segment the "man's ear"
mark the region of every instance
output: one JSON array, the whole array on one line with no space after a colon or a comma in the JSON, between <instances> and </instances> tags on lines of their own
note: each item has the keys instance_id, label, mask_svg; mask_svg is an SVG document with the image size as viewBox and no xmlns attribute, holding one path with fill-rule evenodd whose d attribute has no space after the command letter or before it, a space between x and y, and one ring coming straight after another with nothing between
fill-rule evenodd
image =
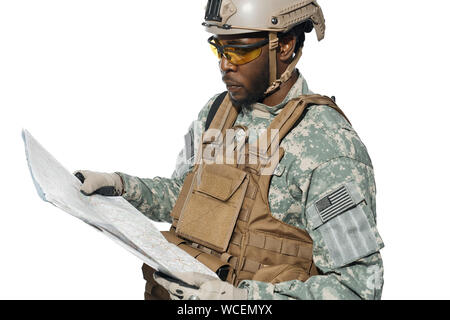
<instances>
[{"instance_id":1,"label":"man's ear","mask_svg":"<svg viewBox=\"0 0 450 320\"><path fill-rule=\"evenodd\" d=\"M290 33L280 38L279 43L280 46L279 55L280 60L285 63L289 63L293 56L295 52L295 48L297 39L296 38L293 34Z\"/></svg>"}]
</instances>

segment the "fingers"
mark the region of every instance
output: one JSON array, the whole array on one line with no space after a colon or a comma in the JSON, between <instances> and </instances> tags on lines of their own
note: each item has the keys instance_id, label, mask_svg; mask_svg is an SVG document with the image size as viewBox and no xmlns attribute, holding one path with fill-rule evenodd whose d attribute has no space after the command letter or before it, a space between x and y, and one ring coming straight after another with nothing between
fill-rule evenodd
<instances>
[{"instance_id":1,"label":"fingers","mask_svg":"<svg viewBox=\"0 0 450 320\"><path fill-rule=\"evenodd\" d=\"M191 286L199 287L203 284L210 281L217 280L219 279L205 274L193 272L188 272L190 273L174 273L174 274L177 278L181 279L188 284L193 285Z\"/></svg>"},{"instance_id":2,"label":"fingers","mask_svg":"<svg viewBox=\"0 0 450 320\"><path fill-rule=\"evenodd\" d=\"M74 172L74 175L82 182L80 183L84 183L85 178L83 174L79 171L75 171L77 172Z\"/></svg>"},{"instance_id":3,"label":"fingers","mask_svg":"<svg viewBox=\"0 0 450 320\"><path fill-rule=\"evenodd\" d=\"M153 275L154 280L165 289L168 291L172 300L187 300L192 296L196 296L198 292L198 288L195 289L189 288L182 284L180 284L178 279L173 278L173 281L171 278L161 274L156 271Z\"/></svg>"},{"instance_id":4,"label":"fingers","mask_svg":"<svg viewBox=\"0 0 450 320\"><path fill-rule=\"evenodd\" d=\"M121 177L115 173L106 173L96 172L85 170L79 170L73 173L82 183L80 190L84 195L89 196L93 194L98 194L106 196L118 196L122 195L123 191L123 185Z\"/></svg>"},{"instance_id":5,"label":"fingers","mask_svg":"<svg viewBox=\"0 0 450 320\"><path fill-rule=\"evenodd\" d=\"M94 172L86 170L79 170L74 173L74 174L82 183L80 190L84 195L89 196L95 193L95 191L101 187L103 186L100 183L98 175Z\"/></svg>"},{"instance_id":6,"label":"fingers","mask_svg":"<svg viewBox=\"0 0 450 320\"><path fill-rule=\"evenodd\" d=\"M180 300L184 299L184 294L183 290L180 289L182 288L177 288L179 285L170 281L163 277L159 276L157 272L156 271L153 275L154 280L165 289L168 291L170 296L172 300Z\"/></svg>"}]
</instances>

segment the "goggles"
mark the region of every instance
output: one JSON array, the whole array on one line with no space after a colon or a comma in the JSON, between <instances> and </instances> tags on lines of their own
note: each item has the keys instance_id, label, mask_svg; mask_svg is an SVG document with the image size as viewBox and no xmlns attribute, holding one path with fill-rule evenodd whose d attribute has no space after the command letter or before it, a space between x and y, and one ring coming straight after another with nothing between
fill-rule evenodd
<instances>
[{"instance_id":1,"label":"goggles","mask_svg":"<svg viewBox=\"0 0 450 320\"><path fill-rule=\"evenodd\" d=\"M262 51L262 47L269 43L269 39L264 40L253 44L243 45L221 45L220 41L213 36L208 39L208 43L209 43L214 54L221 60L223 56L231 63L235 65L242 65L250 62L256 59L260 56Z\"/></svg>"}]
</instances>

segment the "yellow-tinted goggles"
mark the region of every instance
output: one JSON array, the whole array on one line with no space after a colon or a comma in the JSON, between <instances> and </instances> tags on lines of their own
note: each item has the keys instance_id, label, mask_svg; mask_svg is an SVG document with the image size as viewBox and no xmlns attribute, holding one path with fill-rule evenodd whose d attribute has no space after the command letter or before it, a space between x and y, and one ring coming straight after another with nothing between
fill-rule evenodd
<instances>
[{"instance_id":1,"label":"yellow-tinted goggles","mask_svg":"<svg viewBox=\"0 0 450 320\"><path fill-rule=\"evenodd\" d=\"M258 58L261 54L263 46L269 43L268 39L252 44L246 45L221 45L219 41L213 37L209 37L208 41L214 54L221 60L223 56L231 63L235 65L242 65L250 62Z\"/></svg>"}]
</instances>

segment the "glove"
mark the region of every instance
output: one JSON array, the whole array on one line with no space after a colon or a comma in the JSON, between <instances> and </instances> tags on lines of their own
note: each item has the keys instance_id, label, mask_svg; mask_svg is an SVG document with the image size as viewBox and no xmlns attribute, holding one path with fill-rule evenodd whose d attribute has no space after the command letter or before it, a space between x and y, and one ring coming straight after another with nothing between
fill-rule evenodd
<instances>
[{"instance_id":1,"label":"glove","mask_svg":"<svg viewBox=\"0 0 450 320\"><path fill-rule=\"evenodd\" d=\"M118 174L114 173L106 173L94 172L85 170L75 171L74 175L83 183L80 190L84 195L89 196L93 194L98 194L106 196L121 196L123 193L123 183L121 178Z\"/></svg>"},{"instance_id":2,"label":"glove","mask_svg":"<svg viewBox=\"0 0 450 320\"><path fill-rule=\"evenodd\" d=\"M177 278L181 279L192 287L185 286L175 279L170 280L170 278L163 277L156 273L153 276L156 282L166 289L169 293L172 300L247 300L248 292L246 289L239 289L228 283L207 275L198 273L190 272L192 273L186 273L174 274Z\"/></svg>"}]
</instances>

